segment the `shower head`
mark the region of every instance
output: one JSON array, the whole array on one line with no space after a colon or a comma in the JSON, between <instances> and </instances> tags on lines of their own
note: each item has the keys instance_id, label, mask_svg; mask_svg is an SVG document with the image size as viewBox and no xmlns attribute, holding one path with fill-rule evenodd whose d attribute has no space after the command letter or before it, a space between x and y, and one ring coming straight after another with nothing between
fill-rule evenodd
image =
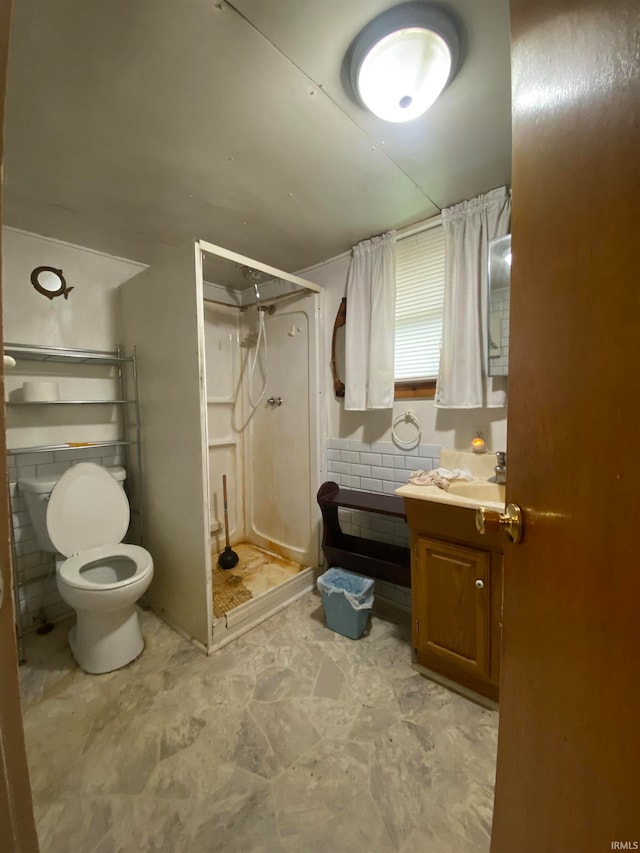
<instances>
[{"instance_id":1,"label":"shower head","mask_svg":"<svg viewBox=\"0 0 640 853\"><path fill-rule=\"evenodd\" d=\"M255 285L260 284L272 279L273 277L262 271L241 264L242 275L245 280Z\"/></svg>"},{"instance_id":2,"label":"shower head","mask_svg":"<svg viewBox=\"0 0 640 853\"><path fill-rule=\"evenodd\" d=\"M252 284L254 288L256 300L259 310L261 300L259 288L259 284L272 280L273 277L260 270L249 267L245 265L241 265L242 274L245 280Z\"/></svg>"}]
</instances>

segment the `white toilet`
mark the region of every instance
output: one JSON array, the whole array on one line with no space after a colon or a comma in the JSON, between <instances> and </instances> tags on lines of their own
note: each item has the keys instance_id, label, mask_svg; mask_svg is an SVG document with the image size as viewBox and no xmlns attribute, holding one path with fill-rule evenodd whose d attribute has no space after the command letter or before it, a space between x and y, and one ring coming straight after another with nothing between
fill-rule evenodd
<instances>
[{"instance_id":1,"label":"white toilet","mask_svg":"<svg viewBox=\"0 0 640 853\"><path fill-rule=\"evenodd\" d=\"M88 673L104 673L118 669L136 658L143 650L144 645L135 603L148 588L153 576L153 559L144 548L120 542L128 530L130 511L127 496L119 482L125 479L124 469L106 469L94 463L80 463L66 470L57 481L21 478L19 482L40 547L44 550L58 552L68 558L56 564L57 585L61 596L77 612L77 622L69 635L71 650L80 667Z\"/></svg>"}]
</instances>

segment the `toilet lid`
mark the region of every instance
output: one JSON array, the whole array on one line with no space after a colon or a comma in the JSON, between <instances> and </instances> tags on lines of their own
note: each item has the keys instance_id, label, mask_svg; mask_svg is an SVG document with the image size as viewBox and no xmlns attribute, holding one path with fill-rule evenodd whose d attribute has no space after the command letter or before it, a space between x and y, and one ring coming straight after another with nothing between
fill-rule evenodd
<instances>
[{"instance_id":1,"label":"toilet lid","mask_svg":"<svg viewBox=\"0 0 640 853\"><path fill-rule=\"evenodd\" d=\"M90 548L120 543L128 529L130 514L128 499L123 489L103 467L93 463L80 463L67 470L58 481L51 494L47 509L46 523L50 538L57 550L67 557Z\"/></svg>"}]
</instances>

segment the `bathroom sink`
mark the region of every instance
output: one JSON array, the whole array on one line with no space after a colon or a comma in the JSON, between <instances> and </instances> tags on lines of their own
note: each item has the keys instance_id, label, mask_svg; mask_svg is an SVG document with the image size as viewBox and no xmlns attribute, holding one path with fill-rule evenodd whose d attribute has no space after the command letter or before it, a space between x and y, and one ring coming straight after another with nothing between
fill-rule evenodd
<instances>
[{"instance_id":1,"label":"bathroom sink","mask_svg":"<svg viewBox=\"0 0 640 853\"><path fill-rule=\"evenodd\" d=\"M449 494L456 495L481 501L485 501L503 503L505 502L505 485L488 482L452 482L448 490Z\"/></svg>"}]
</instances>

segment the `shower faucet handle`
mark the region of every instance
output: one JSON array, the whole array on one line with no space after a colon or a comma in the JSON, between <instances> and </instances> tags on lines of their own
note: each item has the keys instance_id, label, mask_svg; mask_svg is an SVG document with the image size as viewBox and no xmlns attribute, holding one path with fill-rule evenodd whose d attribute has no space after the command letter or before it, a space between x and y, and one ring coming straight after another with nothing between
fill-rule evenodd
<instances>
[{"instance_id":1,"label":"shower faucet handle","mask_svg":"<svg viewBox=\"0 0 640 853\"><path fill-rule=\"evenodd\" d=\"M267 404L272 407L278 407L282 405L283 401L282 397L269 397L267 400Z\"/></svg>"}]
</instances>

